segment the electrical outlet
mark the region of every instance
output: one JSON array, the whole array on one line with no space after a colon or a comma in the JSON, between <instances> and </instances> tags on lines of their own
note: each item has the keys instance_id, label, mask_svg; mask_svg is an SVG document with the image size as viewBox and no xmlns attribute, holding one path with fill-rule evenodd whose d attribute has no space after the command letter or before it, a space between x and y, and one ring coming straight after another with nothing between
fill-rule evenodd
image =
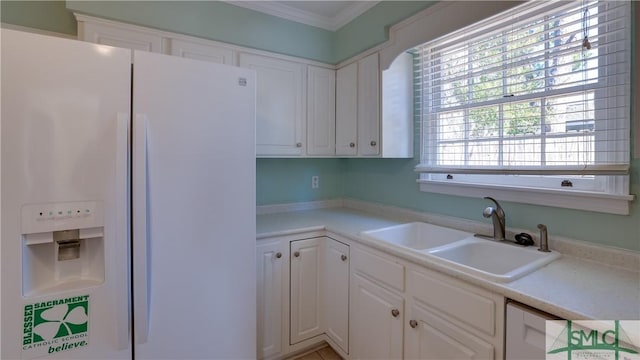
<instances>
[{"instance_id":1,"label":"electrical outlet","mask_svg":"<svg viewBox=\"0 0 640 360\"><path fill-rule=\"evenodd\" d=\"M312 176L311 183L311 185L312 189L318 189L319 187L319 176Z\"/></svg>"}]
</instances>

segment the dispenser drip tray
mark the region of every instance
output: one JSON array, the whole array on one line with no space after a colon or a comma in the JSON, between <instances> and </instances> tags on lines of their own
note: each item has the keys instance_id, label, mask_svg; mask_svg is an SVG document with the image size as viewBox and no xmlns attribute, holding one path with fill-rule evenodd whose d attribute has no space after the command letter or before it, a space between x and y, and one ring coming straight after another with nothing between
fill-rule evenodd
<instances>
[{"instance_id":1,"label":"dispenser drip tray","mask_svg":"<svg viewBox=\"0 0 640 360\"><path fill-rule=\"evenodd\" d=\"M53 238L58 248L57 261L63 261L77 259L80 257L80 247L79 229L73 230L53 231Z\"/></svg>"}]
</instances>

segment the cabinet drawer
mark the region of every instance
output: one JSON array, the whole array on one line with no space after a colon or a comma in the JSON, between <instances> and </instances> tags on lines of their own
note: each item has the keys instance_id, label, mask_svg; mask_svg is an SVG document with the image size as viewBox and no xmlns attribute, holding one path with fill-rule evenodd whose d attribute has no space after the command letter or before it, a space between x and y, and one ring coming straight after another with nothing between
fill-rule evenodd
<instances>
[{"instance_id":1,"label":"cabinet drawer","mask_svg":"<svg viewBox=\"0 0 640 360\"><path fill-rule=\"evenodd\" d=\"M404 291L404 266L383 255L379 255L369 250L365 250L355 247L352 251L352 260L353 270L392 288L400 291Z\"/></svg>"},{"instance_id":2,"label":"cabinet drawer","mask_svg":"<svg viewBox=\"0 0 640 360\"><path fill-rule=\"evenodd\" d=\"M491 337L496 336L496 316L498 311L502 311L504 300L501 296L496 295L449 277L432 272L419 271L410 269L407 276L407 286L415 299L424 303L463 324L469 325Z\"/></svg>"}]
</instances>

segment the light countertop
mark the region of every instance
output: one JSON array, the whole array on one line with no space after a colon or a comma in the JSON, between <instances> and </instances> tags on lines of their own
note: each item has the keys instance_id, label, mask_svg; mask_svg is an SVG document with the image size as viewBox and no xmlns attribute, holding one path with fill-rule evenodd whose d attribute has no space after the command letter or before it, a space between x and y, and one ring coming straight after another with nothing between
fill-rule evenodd
<instances>
[{"instance_id":1,"label":"light countertop","mask_svg":"<svg viewBox=\"0 0 640 360\"><path fill-rule=\"evenodd\" d=\"M499 283L476 277L431 260L426 256L406 248L383 242L371 240L358 236L359 232L409 222L399 216L395 216L392 212L383 216L359 210L347 208L329 208L323 209L285 212L257 215L257 234L258 240L269 237L323 230L345 237L353 241L372 247L403 259L473 284L565 319L640 320L640 272L608 265L564 254L561 258L540 269L509 283Z\"/></svg>"}]
</instances>

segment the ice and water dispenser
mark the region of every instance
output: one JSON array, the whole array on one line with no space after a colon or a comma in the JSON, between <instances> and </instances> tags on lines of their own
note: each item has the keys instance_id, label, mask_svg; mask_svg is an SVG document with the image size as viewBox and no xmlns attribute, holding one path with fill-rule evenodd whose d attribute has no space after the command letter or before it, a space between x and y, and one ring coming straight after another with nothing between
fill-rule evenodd
<instances>
[{"instance_id":1,"label":"ice and water dispenser","mask_svg":"<svg viewBox=\"0 0 640 360\"><path fill-rule=\"evenodd\" d=\"M96 285L104 282L105 267L104 258L104 220L102 202L96 201L85 201L83 202L73 202L38 204L29 204L22 207L21 221L22 243L22 296L29 297Z\"/></svg>"}]
</instances>

